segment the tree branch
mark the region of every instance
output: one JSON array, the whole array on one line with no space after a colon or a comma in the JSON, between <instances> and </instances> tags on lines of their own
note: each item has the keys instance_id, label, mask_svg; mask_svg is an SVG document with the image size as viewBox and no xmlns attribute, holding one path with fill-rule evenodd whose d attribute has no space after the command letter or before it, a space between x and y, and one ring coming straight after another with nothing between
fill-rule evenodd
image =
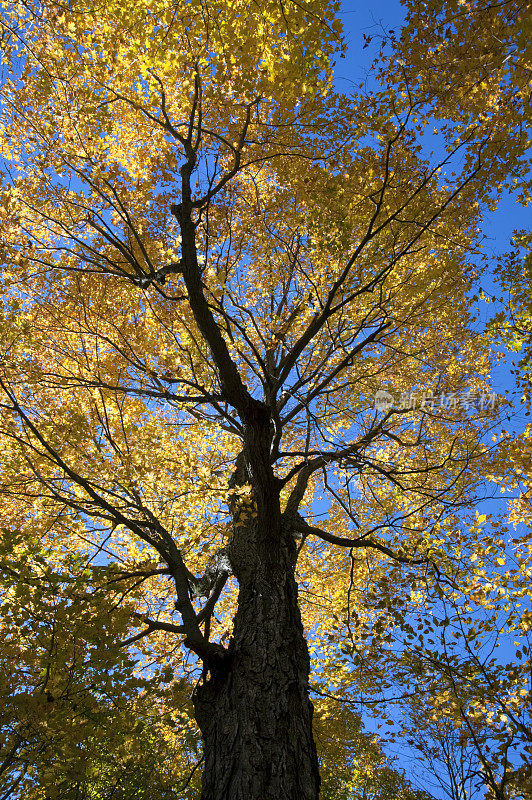
<instances>
[{"instance_id":1,"label":"tree branch","mask_svg":"<svg viewBox=\"0 0 532 800\"><path fill-rule=\"evenodd\" d=\"M340 537L322 529L308 524L298 513L292 523L294 528L304 534L316 536L329 543L351 548L372 549L379 551L400 563L415 565L429 563L429 558L415 559L410 559L395 553L389 548L379 543L368 539L363 536L355 538Z\"/></svg>"}]
</instances>

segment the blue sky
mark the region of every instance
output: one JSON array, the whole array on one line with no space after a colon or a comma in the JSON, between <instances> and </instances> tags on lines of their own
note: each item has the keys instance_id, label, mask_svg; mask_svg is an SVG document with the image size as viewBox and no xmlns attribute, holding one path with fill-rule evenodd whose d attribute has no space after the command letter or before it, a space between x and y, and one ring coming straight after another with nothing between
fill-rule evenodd
<instances>
[{"instance_id":1,"label":"blue sky","mask_svg":"<svg viewBox=\"0 0 532 800\"><path fill-rule=\"evenodd\" d=\"M386 30L400 27L404 18L404 12L399 0L384 0L363 4L345 0L341 7L341 17L349 49L346 58L338 61L336 68L336 85L338 90L349 92L350 84L358 85L367 79L371 63L379 47L378 37ZM481 232L485 235L484 250L487 255L493 257L493 270L483 275L481 288L489 295L501 298L503 293L495 278L496 256L510 249L512 233L517 229L530 228L531 217L530 208L522 207L513 196L504 196L497 210L484 215ZM502 360L492 372L492 384L494 391L501 395L507 393L515 404L510 410L511 420L505 425L515 431L522 430L530 419L524 416L525 409L521 407L514 379L510 372L515 354L510 354ZM418 787L428 789L438 798L446 796L430 781L423 787L423 768L416 762L415 753L400 748L397 752L398 764ZM483 513L504 513L508 494L497 498L484 501L479 509ZM479 324L482 328L500 306L497 301L488 305L483 303L479 308ZM375 36L374 41L364 48L364 36ZM368 728L375 730L374 723L368 721ZM488 487L487 495L492 494L493 487Z\"/></svg>"},{"instance_id":2,"label":"blue sky","mask_svg":"<svg viewBox=\"0 0 532 800\"><path fill-rule=\"evenodd\" d=\"M345 0L341 5L340 14L349 48L346 58L338 61L336 69L337 89L347 91L351 82L358 85L367 78L372 60L375 56L379 45L377 39L384 31L395 28L400 28L404 18L404 10L399 0L380 0L382 2L356 3L351 0ZM515 197L505 196L501 200L497 211L485 214L482 231L486 238L484 246L486 254L495 256L506 251L509 247L513 232L517 229L530 228L532 217L530 209L520 205ZM513 388L513 380L509 373L510 365L502 365L493 375L495 390L500 393ZM482 287L486 293L500 297L502 292L489 272L484 278ZM494 312L494 306L481 308L480 319L485 322ZM368 47L364 48L364 36L375 36L374 40Z\"/></svg>"},{"instance_id":3,"label":"blue sky","mask_svg":"<svg viewBox=\"0 0 532 800\"><path fill-rule=\"evenodd\" d=\"M344 0L341 5L340 15L344 28L344 34L349 48L345 59L339 59L336 66L336 85L338 90L349 92L350 84L357 86L368 79L371 64L377 53L383 32L400 28L404 20L405 12L400 0L382 0L365 4ZM493 270L488 269L482 278L480 287L489 296L505 301L504 292L495 279L496 256L502 254L511 248L511 239L515 230L530 229L532 218L531 210L519 204L516 197L507 194L502 197L496 210L491 212L485 212L481 229L484 237L484 253L492 258ZM529 420L524 415L525 409L521 408L520 399L521 392L517 390L511 371L512 361L520 357L508 352L506 359L501 359L492 372L492 388L499 395L506 394L513 404L513 408L509 409L512 418L506 423L514 432L522 430ZM479 327L483 327L501 307L500 302L484 303L479 304ZM364 36L375 37L368 47L364 47Z\"/></svg>"}]
</instances>

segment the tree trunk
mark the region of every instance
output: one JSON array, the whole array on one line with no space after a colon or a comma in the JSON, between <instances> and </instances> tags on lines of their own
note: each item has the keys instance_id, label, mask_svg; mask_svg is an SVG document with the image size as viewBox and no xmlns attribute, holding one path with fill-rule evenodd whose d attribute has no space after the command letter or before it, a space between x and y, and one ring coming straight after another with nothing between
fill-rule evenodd
<instances>
[{"instance_id":1,"label":"tree trunk","mask_svg":"<svg viewBox=\"0 0 532 800\"><path fill-rule=\"evenodd\" d=\"M318 800L320 782L316 750L312 733L313 708L307 691L310 663L297 600L297 586L294 575L296 543L287 535L272 564L272 553L259 546L256 527L240 528L230 547L232 565L239 582L239 595L229 659L223 667L212 669L208 679L197 689L194 700L197 721L202 733L205 757L202 800Z\"/></svg>"}]
</instances>

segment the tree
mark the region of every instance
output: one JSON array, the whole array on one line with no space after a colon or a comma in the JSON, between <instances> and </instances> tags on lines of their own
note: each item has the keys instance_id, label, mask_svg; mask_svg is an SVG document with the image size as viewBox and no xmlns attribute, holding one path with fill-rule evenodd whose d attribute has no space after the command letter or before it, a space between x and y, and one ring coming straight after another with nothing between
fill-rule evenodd
<instances>
[{"instance_id":1,"label":"tree","mask_svg":"<svg viewBox=\"0 0 532 800\"><path fill-rule=\"evenodd\" d=\"M403 661L402 684L409 683L416 688L404 702L403 729L423 757L435 780L452 800L474 797L492 797L502 800L528 797L530 793L530 754L532 750L532 734L529 684L530 666L530 610L525 605L529 592L529 547L525 541L515 538L515 556L492 558L499 566L498 572L490 566L492 541L498 539L494 535L485 546L487 551L482 563L475 564L478 570L473 591L461 596L456 591L456 586L447 586L443 603L444 619L437 619L430 636ZM497 602L497 596L504 598L504 602Z\"/></svg>"},{"instance_id":2,"label":"tree","mask_svg":"<svg viewBox=\"0 0 532 800\"><path fill-rule=\"evenodd\" d=\"M401 798L401 800L434 800L427 792L414 789L399 770L394 769L380 747L376 737L369 734L362 729L360 716L350 708L349 704L339 703L337 698L322 693L315 701L314 729L320 762L321 786L320 796L325 800L385 800L389 798Z\"/></svg>"},{"instance_id":3,"label":"tree","mask_svg":"<svg viewBox=\"0 0 532 800\"><path fill-rule=\"evenodd\" d=\"M118 725L130 743L143 741L129 714L149 711L123 675L169 669L177 685L195 669L194 712L204 747L202 800L316 799L320 781L312 727L307 640L321 659L323 677L333 687L356 666L390 643L393 623L419 611L414 585L437 589L477 540L457 526L460 512L473 505L487 465L489 341L473 331L470 289L478 274L467 255L477 240L479 208L499 180L506 151L489 119L474 136L465 123L438 160L428 159L423 148L424 119L437 95L414 94L407 74L398 73L381 92L340 95L332 87L332 61L342 47L335 3L313 0L309 4L197 0L178 6L164 2L57 3L3 3L4 59L1 219L4 297L1 327L3 573L7 578L4 651L25 663L21 686L10 687L16 703L6 722L9 738L4 763L15 782L35 780L48 723L27 713L35 704L62 697L60 733L73 723L72 674L87 704L80 721L108 712L123 682L126 707ZM102 751L98 716L85 735ZM34 642L28 658L20 653L19 628ZM162 751L160 740L150 740L155 762ZM374 662L373 681L385 674ZM172 691L160 703L171 709Z\"/></svg>"}]
</instances>

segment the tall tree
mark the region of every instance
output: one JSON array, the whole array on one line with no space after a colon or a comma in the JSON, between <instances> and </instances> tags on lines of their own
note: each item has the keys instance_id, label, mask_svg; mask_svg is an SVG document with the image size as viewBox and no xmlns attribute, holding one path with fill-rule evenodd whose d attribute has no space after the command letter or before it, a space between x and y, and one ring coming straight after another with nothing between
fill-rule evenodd
<instances>
[{"instance_id":1,"label":"tall tree","mask_svg":"<svg viewBox=\"0 0 532 800\"><path fill-rule=\"evenodd\" d=\"M382 92L341 96L332 89L332 61L342 47L336 4L320 0L305 3L138 0L98 5L80 0L66 6L45 2L3 2L2 176L0 238L4 267L1 330L3 572L7 579L4 651L24 663L24 686L14 687L5 770L27 764L31 783L31 743L39 749L49 707L61 696L64 725L71 725L76 691L86 703L75 724L97 738L98 713L109 714L114 694L135 657L146 671L168 665L177 681L197 669L193 711L203 739L203 800L316 800L320 784L309 694L309 640L327 680L338 683L349 657L391 640L392 621L421 611L414 586L439 587L475 540L456 527L460 510L473 504L486 461L485 435L493 422L486 381L490 365L487 339L474 332L469 289L478 274L467 258L477 239L478 208L500 178L505 150L489 120L474 135L465 124L438 159L429 159L423 147L424 118L439 95L414 91L407 73L398 72ZM131 708L140 703L133 684L119 723L131 739ZM27 630L34 648L23 657L16 629ZM361 591L374 610L355 607ZM372 623L372 642L360 633Z\"/></svg>"}]
</instances>

